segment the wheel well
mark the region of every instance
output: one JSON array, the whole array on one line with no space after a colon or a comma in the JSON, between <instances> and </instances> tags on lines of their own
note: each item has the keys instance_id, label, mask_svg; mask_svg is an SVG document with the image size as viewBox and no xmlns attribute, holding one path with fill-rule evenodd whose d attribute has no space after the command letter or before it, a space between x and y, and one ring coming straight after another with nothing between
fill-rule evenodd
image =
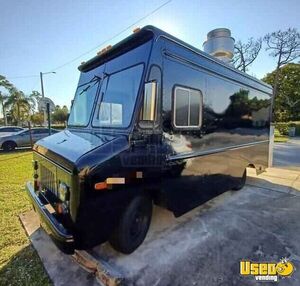
<instances>
[{"instance_id":1,"label":"wheel well","mask_svg":"<svg viewBox=\"0 0 300 286\"><path fill-rule=\"evenodd\" d=\"M3 148L5 145L5 144L10 143L14 144L15 147L17 147L17 145L15 141L11 140L6 140L8 141L3 142L1 146L2 150Z\"/></svg>"},{"instance_id":2,"label":"wheel well","mask_svg":"<svg viewBox=\"0 0 300 286\"><path fill-rule=\"evenodd\" d=\"M256 168L254 164L248 164L247 168Z\"/></svg>"},{"instance_id":3,"label":"wheel well","mask_svg":"<svg viewBox=\"0 0 300 286\"><path fill-rule=\"evenodd\" d=\"M262 165L258 165L250 164L246 167L250 168L254 168L256 170L256 174L258 175L265 171L265 169Z\"/></svg>"}]
</instances>

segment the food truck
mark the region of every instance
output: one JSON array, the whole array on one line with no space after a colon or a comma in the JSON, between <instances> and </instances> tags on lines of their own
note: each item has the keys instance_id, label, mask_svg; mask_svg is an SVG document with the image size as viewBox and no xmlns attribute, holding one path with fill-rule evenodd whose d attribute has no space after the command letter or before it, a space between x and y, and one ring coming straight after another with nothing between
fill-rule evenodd
<instances>
[{"instance_id":1,"label":"food truck","mask_svg":"<svg viewBox=\"0 0 300 286\"><path fill-rule=\"evenodd\" d=\"M271 115L272 89L269 85L236 69L229 65L153 26L146 26L115 45L105 48L93 58L79 66L80 76L66 129L41 140L34 145L33 165L34 173L33 182L27 183L26 188L35 210L40 215L42 225L60 248L70 254L76 249L85 249L108 241L118 251L128 254L134 251L144 240L151 221L153 204L169 209L177 217L183 214L222 192L241 189L245 183L247 166L261 172L268 166L269 135Z\"/></svg>"}]
</instances>

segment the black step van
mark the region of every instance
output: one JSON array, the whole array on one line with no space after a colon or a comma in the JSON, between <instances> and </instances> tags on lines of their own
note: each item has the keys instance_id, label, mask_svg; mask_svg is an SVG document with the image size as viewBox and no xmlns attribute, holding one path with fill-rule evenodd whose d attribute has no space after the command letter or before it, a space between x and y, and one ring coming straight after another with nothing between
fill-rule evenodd
<instances>
[{"instance_id":1,"label":"black step van","mask_svg":"<svg viewBox=\"0 0 300 286\"><path fill-rule=\"evenodd\" d=\"M103 50L95 57L78 67L81 73L66 130L36 142L34 149L34 181L25 186L36 211L40 214L42 224L57 244L66 252L72 253L74 249L84 249L108 241L120 252L131 253L143 242L150 224L153 204L163 206L179 216L227 190L242 188L246 179L246 167L253 167L260 171L264 170L268 163L269 134L272 91L268 85L228 65L152 26L146 26L119 43Z\"/></svg>"}]
</instances>

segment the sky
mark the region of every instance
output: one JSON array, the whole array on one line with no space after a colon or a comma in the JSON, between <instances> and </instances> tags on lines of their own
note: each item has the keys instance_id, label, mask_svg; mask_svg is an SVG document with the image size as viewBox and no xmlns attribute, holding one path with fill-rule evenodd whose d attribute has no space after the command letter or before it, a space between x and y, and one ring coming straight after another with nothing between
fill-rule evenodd
<instances>
[{"instance_id":1,"label":"sky","mask_svg":"<svg viewBox=\"0 0 300 286\"><path fill-rule=\"evenodd\" d=\"M202 45L206 38L207 32L215 28L224 27L231 29L232 35L236 40L246 41L251 37L257 38L262 37L267 33L294 27L300 30L300 0L226 0L172 0L156 12L137 23L135 23L168 0L135 1L121 0L110 1L106 0L21 0L0 0L1 7L0 16L0 74L6 77L19 89L29 95L32 90L40 91L39 73L53 71L57 73L44 75L44 81L45 95L53 100L55 104L69 106L74 95L79 76L79 72L77 68L81 63L96 55L98 51L110 44L114 44L131 34L134 27L141 27L150 24L160 28L196 47L202 49ZM256 61L250 68L248 73L260 78L275 68L275 61L263 49ZM111 38L122 31L118 37Z\"/></svg>"}]
</instances>

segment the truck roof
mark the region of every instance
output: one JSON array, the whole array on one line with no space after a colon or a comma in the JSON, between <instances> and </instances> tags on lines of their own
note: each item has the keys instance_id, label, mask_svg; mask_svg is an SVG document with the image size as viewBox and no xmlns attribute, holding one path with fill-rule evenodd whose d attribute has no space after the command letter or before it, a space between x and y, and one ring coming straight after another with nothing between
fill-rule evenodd
<instances>
[{"instance_id":1,"label":"truck roof","mask_svg":"<svg viewBox=\"0 0 300 286\"><path fill-rule=\"evenodd\" d=\"M231 65L224 62L187 43L179 39L156 27L148 25L141 29L114 45L108 47L104 49L95 56L86 62L83 62L78 68L81 72L86 72L120 55L125 53L134 48L144 43L153 38L157 39L161 37L168 39L177 44L188 49L193 52L203 57L217 65L224 67L229 70L251 80L263 86L268 89L270 94L272 93L272 87L266 83L237 69Z\"/></svg>"}]
</instances>

